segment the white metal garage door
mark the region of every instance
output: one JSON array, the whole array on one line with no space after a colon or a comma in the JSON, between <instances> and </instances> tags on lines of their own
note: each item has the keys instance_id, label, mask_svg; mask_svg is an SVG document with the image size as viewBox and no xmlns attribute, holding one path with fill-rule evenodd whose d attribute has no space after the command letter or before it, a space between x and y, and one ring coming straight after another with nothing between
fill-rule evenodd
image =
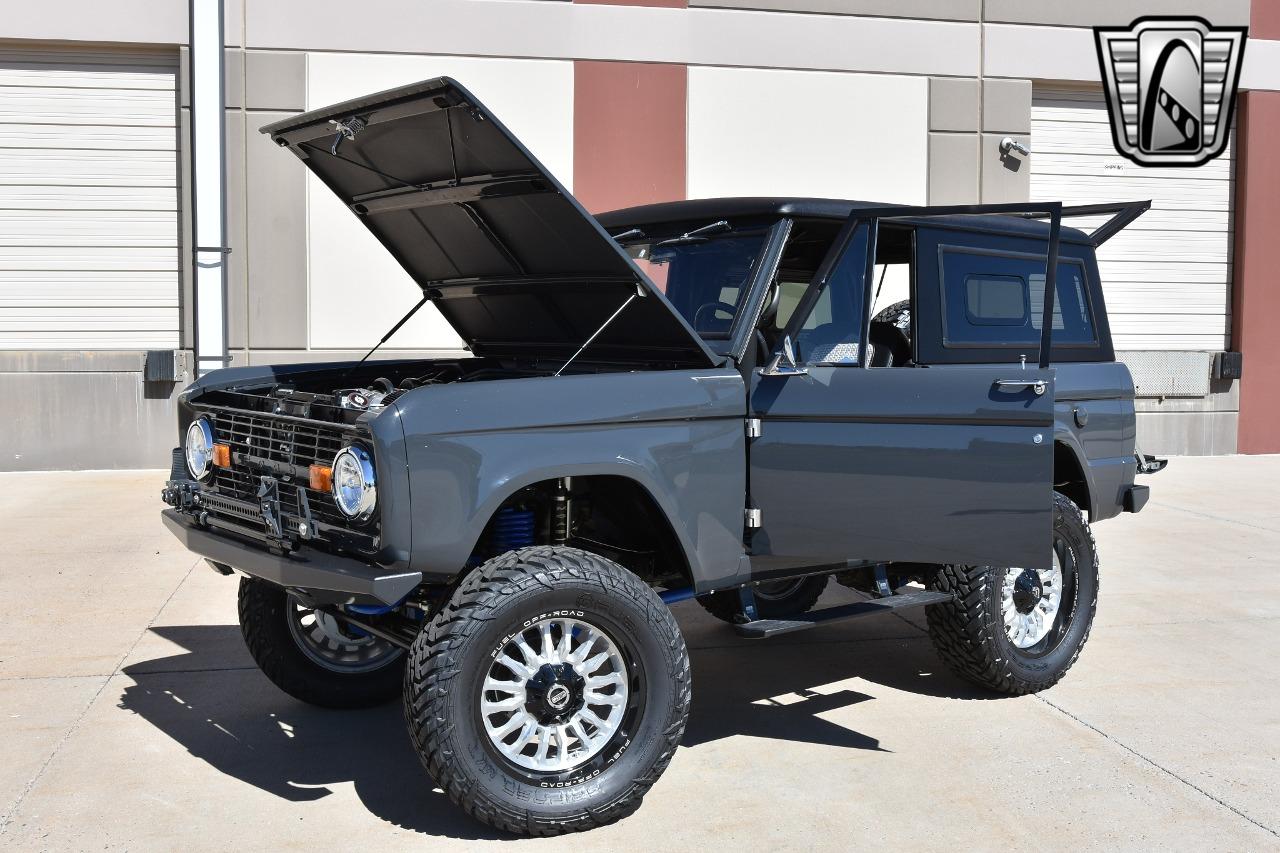
<instances>
[{"instance_id":1,"label":"white metal garage door","mask_svg":"<svg viewBox=\"0 0 1280 853\"><path fill-rule=\"evenodd\" d=\"M1153 199L1152 210L1104 246L1098 257L1116 349L1121 350L1225 350L1230 319L1231 203L1234 185L1232 163L1234 140L1221 157L1198 169L1143 168L1120 156L1114 148L1102 93L1037 90L1033 101L1032 120L1031 194L1033 200L1059 200L1071 204ZM1071 224L1096 225L1088 220L1075 220Z\"/></svg>"},{"instance_id":2,"label":"white metal garage door","mask_svg":"<svg viewBox=\"0 0 1280 853\"><path fill-rule=\"evenodd\" d=\"M114 349L177 348L179 337L176 55L0 50L0 349Z\"/></svg>"}]
</instances>

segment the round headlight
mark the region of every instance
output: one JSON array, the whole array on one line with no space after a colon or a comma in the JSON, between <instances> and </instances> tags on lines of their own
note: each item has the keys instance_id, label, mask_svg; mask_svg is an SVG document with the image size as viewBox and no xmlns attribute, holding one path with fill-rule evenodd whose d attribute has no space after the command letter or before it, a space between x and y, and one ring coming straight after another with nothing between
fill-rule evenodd
<instances>
[{"instance_id":1,"label":"round headlight","mask_svg":"<svg viewBox=\"0 0 1280 853\"><path fill-rule=\"evenodd\" d=\"M332 466L332 492L338 508L347 516L357 520L369 518L376 504L376 486L372 459L368 452L357 446L347 446L338 452Z\"/></svg>"},{"instance_id":2,"label":"round headlight","mask_svg":"<svg viewBox=\"0 0 1280 853\"><path fill-rule=\"evenodd\" d=\"M214 439L212 429L207 419L199 418L191 423L186 433L185 448L185 454L188 470L195 479L201 479L209 473L213 452Z\"/></svg>"}]
</instances>

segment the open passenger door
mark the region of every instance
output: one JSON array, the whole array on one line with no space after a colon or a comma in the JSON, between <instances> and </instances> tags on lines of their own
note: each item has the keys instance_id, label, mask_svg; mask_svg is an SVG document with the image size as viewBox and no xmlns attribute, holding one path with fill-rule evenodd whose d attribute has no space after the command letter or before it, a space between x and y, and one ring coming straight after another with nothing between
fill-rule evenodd
<instances>
[{"instance_id":1,"label":"open passenger door","mask_svg":"<svg viewBox=\"0 0 1280 853\"><path fill-rule=\"evenodd\" d=\"M789 366L787 355L753 374L750 402L751 416L760 420L759 434L749 448L750 493L759 527L751 537L753 567L757 576L808 566L838 565L850 560L952 563L1047 569L1051 563L1054 373L1049 364L1062 207L1059 203L957 207L862 209L850 217L789 321L782 342L794 341L826 290L831 289L826 318L835 318L835 288L847 288L861 332L838 364L809 359L803 350ZM977 214L1034 215L1050 218L1039 363L870 369L867 349L876 247L881 221L926 225L931 217Z\"/></svg>"}]
</instances>

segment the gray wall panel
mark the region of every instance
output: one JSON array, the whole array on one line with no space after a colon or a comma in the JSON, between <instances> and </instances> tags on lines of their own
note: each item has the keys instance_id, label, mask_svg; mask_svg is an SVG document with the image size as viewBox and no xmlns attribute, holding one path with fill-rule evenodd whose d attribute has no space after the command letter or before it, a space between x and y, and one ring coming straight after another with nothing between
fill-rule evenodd
<instances>
[{"instance_id":1,"label":"gray wall panel","mask_svg":"<svg viewBox=\"0 0 1280 853\"><path fill-rule=\"evenodd\" d=\"M232 248L231 254L226 256L227 272L227 310L228 348L245 347L247 339L247 261L246 240L247 226L245 193L241 189L247 184L245 156L246 118L242 110L227 110L225 114L226 130L226 167L227 183L226 206L226 245Z\"/></svg>"},{"instance_id":2,"label":"gray wall panel","mask_svg":"<svg viewBox=\"0 0 1280 853\"><path fill-rule=\"evenodd\" d=\"M229 48L224 51L224 78L225 104L226 108L241 108L243 104L244 74L244 51L238 48ZM182 45L179 49L179 64L177 84L179 95L179 105L183 108L190 107L190 55L188 47Z\"/></svg>"},{"instance_id":3,"label":"gray wall panel","mask_svg":"<svg viewBox=\"0 0 1280 853\"><path fill-rule=\"evenodd\" d=\"M975 21L979 19L980 0L690 0L689 7L708 7L750 9L776 11L915 18L941 20Z\"/></svg>"},{"instance_id":4,"label":"gray wall panel","mask_svg":"<svg viewBox=\"0 0 1280 853\"><path fill-rule=\"evenodd\" d=\"M84 372L104 373L115 372L140 373L144 367L145 352L132 350L85 351L75 350L0 350L0 373L17 373L40 372L51 373Z\"/></svg>"},{"instance_id":5,"label":"gray wall panel","mask_svg":"<svg viewBox=\"0 0 1280 853\"><path fill-rule=\"evenodd\" d=\"M100 0L44 0L38 3L22 2L8 2L3 5L4 38L18 39L111 42L134 44L185 44L188 39L187 3L180 0L115 0L106 4Z\"/></svg>"},{"instance_id":6,"label":"gray wall panel","mask_svg":"<svg viewBox=\"0 0 1280 853\"><path fill-rule=\"evenodd\" d=\"M249 109L305 110L306 84L306 55L299 52L248 51L245 57L245 103Z\"/></svg>"},{"instance_id":7,"label":"gray wall panel","mask_svg":"<svg viewBox=\"0 0 1280 853\"><path fill-rule=\"evenodd\" d=\"M245 54L242 49L229 49L224 52L224 106L229 109L243 109L244 103Z\"/></svg>"},{"instance_id":8,"label":"gray wall panel","mask_svg":"<svg viewBox=\"0 0 1280 853\"><path fill-rule=\"evenodd\" d=\"M980 89L978 79L931 78L929 91L930 101L929 129L935 131L971 131L979 131Z\"/></svg>"},{"instance_id":9,"label":"gray wall panel","mask_svg":"<svg viewBox=\"0 0 1280 853\"><path fill-rule=\"evenodd\" d=\"M237 364L260 365L270 365L300 363L314 363L355 360L364 355L365 351L341 350L277 350L255 349L242 354L242 360ZM472 354L464 350L380 350L371 357L370 361L402 359L470 358ZM370 346L376 342L371 340Z\"/></svg>"},{"instance_id":10,"label":"gray wall panel","mask_svg":"<svg viewBox=\"0 0 1280 853\"><path fill-rule=\"evenodd\" d=\"M0 435L5 436L0 459L0 471L64 469L141 468L169 468L171 448L177 445L176 394L191 378L155 389L147 387L140 372L0 373L0 398L23 401L23 405L0 407Z\"/></svg>"},{"instance_id":11,"label":"gray wall panel","mask_svg":"<svg viewBox=\"0 0 1280 853\"><path fill-rule=\"evenodd\" d=\"M1002 157L998 148L1003 135L983 133L982 137L981 166L982 203L1008 203L1029 201L1030 197L1030 179L1031 165L1027 159L1015 154L1009 157Z\"/></svg>"},{"instance_id":12,"label":"gray wall panel","mask_svg":"<svg viewBox=\"0 0 1280 853\"><path fill-rule=\"evenodd\" d=\"M978 146L980 140L977 134L929 133L929 171L928 200L930 204L972 204L979 200Z\"/></svg>"},{"instance_id":13,"label":"gray wall panel","mask_svg":"<svg viewBox=\"0 0 1280 853\"><path fill-rule=\"evenodd\" d=\"M1237 433L1239 417L1237 412L1159 413L1145 412L1137 414L1137 442L1141 452L1158 455L1219 455L1234 454L1237 450Z\"/></svg>"},{"instance_id":14,"label":"gray wall panel","mask_svg":"<svg viewBox=\"0 0 1280 853\"><path fill-rule=\"evenodd\" d=\"M247 40L250 47L274 50L338 51L586 59L703 64L708 65L900 73L947 76L977 76L979 61L979 26L966 21L808 14L763 14L755 10L647 8L608 4L514 2L510 0L426 5L419 0L365 0L358 15L330 16L315 14L313 5L294 0L276 0L247 5Z\"/></svg>"},{"instance_id":15,"label":"gray wall panel","mask_svg":"<svg viewBox=\"0 0 1280 853\"><path fill-rule=\"evenodd\" d=\"M982 131L1003 134L1030 134L1031 128L1032 84L1030 80L989 80L983 81Z\"/></svg>"},{"instance_id":16,"label":"gray wall panel","mask_svg":"<svg viewBox=\"0 0 1280 853\"><path fill-rule=\"evenodd\" d=\"M246 180L243 194L247 201L245 252L249 265L248 288L248 346L255 348L302 348L307 346L308 290L307 286L306 171L282 156L282 152L257 128L293 114L282 112L250 112L246 132Z\"/></svg>"},{"instance_id":17,"label":"gray wall panel","mask_svg":"<svg viewBox=\"0 0 1280 853\"><path fill-rule=\"evenodd\" d=\"M992 22L1050 24L1084 27L1103 26L1126 26L1139 17L1146 15L1195 15L1205 18L1215 25L1248 25L1250 21L1250 0L1073 0L1069 2L1029 2L1025 0L985 0L984 20Z\"/></svg>"},{"instance_id":18,"label":"gray wall panel","mask_svg":"<svg viewBox=\"0 0 1280 853\"><path fill-rule=\"evenodd\" d=\"M1239 412L1239 382L1231 380L1211 380L1211 389L1208 395L1201 397L1139 397L1135 399L1135 410L1144 413Z\"/></svg>"}]
</instances>

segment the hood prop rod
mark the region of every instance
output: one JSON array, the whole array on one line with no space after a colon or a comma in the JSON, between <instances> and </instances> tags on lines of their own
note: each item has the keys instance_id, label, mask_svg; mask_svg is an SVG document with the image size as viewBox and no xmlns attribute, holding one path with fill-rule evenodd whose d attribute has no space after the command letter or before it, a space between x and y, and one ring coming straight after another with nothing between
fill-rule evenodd
<instances>
[{"instance_id":1,"label":"hood prop rod","mask_svg":"<svg viewBox=\"0 0 1280 853\"><path fill-rule=\"evenodd\" d=\"M601 325L581 346L552 376L556 377L560 376L566 368L571 365L585 349L619 316L634 299L645 295L642 289L642 285L637 284L636 289Z\"/></svg>"},{"instance_id":2,"label":"hood prop rod","mask_svg":"<svg viewBox=\"0 0 1280 853\"><path fill-rule=\"evenodd\" d=\"M345 371L342 376L343 380L359 367L398 331L407 321L413 317L424 304L431 299L424 291L422 299L411 308L361 359Z\"/></svg>"}]
</instances>

